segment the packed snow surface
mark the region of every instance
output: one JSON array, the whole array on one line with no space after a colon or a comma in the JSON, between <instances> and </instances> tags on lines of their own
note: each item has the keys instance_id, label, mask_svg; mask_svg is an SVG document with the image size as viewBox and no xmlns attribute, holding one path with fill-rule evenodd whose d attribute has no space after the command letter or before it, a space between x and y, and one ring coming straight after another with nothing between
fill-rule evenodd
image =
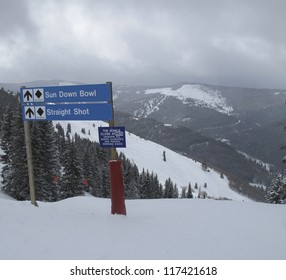
<instances>
[{"instance_id":1,"label":"packed snow surface","mask_svg":"<svg viewBox=\"0 0 286 280\"><path fill-rule=\"evenodd\" d=\"M10 200L0 197L0 224L1 228L0 251L0 259L96 259L100 260L135 259L286 259L286 210L285 205L272 205L260 203L193 199L126 200L127 216L110 214L110 200L88 196L68 199L53 203L39 203L39 207L35 207L28 202L21 202Z\"/></svg>"},{"instance_id":2,"label":"packed snow surface","mask_svg":"<svg viewBox=\"0 0 286 280\"><path fill-rule=\"evenodd\" d=\"M191 104L190 99L194 101L194 105L214 109L221 113L228 114L232 114L233 108L227 104L226 99L222 95L220 91L211 89L205 86L201 85L197 85L187 84L175 90L171 88L161 88L149 89L145 90L145 94L150 94L159 93L168 96L172 96L178 99L183 101L184 103Z\"/></svg>"}]
</instances>

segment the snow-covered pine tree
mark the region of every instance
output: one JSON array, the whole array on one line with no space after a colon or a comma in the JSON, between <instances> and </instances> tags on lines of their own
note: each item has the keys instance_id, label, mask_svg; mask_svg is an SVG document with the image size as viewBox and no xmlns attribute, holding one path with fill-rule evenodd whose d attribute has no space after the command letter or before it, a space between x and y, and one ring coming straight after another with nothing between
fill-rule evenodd
<instances>
[{"instance_id":1,"label":"snow-covered pine tree","mask_svg":"<svg viewBox=\"0 0 286 280\"><path fill-rule=\"evenodd\" d=\"M10 112L14 112L14 111L17 107L19 102L18 101L18 95L11 92L9 92L5 91L3 87L1 88L0 89L0 130L1 128L1 123L4 117L4 115L10 111Z\"/></svg>"},{"instance_id":2,"label":"snow-covered pine tree","mask_svg":"<svg viewBox=\"0 0 286 280\"><path fill-rule=\"evenodd\" d=\"M119 157L122 163L122 168L124 183L125 191L125 195L127 199L135 199L140 197L139 188L139 173L138 169L136 165L131 163L129 159L127 159L123 153L120 153Z\"/></svg>"},{"instance_id":3,"label":"snow-covered pine tree","mask_svg":"<svg viewBox=\"0 0 286 280\"><path fill-rule=\"evenodd\" d=\"M89 167L87 173L90 174L89 186L90 188L91 194L97 197L104 197L103 194L107 192L103 190L103 183L102 168L106 171L106 167L102 167L102 162L101 164L99 158L100 149L98 144L94 142L90 142L87 153L89 157L90 165L90 169ZM85 165L83 162L83 168L84 170L85 169L84 165ZM83 173L87 171L83 170Z\"/></svg>"},{"instance_id":4,"label":"snow-covered pine tree","mask_svg":"<svg viewBox=\"0 0 286 280\"><path fill-rule=\"evenodd\" d=\"M70 134L71 134L71 124L69 122L67 125L67 133Z\"/></svg>"},{"instance_id":5,"label":"snow-covered pine tree","mask_svg":"<svg viewBox=\"0 0 286 280\"><path fill-rule=\"evenodd\" d=\"M143 170L141 181L140 188L140 198L145 199L150 198L151 182L150 174L148 170L146 172Z\"/></svg>"},{"instance_id":6,"label":"snow-covered pine tree","mask_svg":"<svg viewBox=\"0 0 286 280\"><path fill-rule=\"evenodd\" d=\"M94 182L93 178L93 174L92 155L92 148L91 150L92 143L88 140L83 139L86 145L85 152L84 150L82 161L82 174L83 178L87 180L88 184L88 185L84 187L85 191L89 192L92 187L93 182Z\"/></svg>"},{"instance_id":7,"label":"snow-covered pine tree","mask_svg":"<svg viewBox=\"0 0 286 280\"><path fill-rule=\"evenodd\" d=\"M56 137L54 129L52 122L48 121L40 121L36 122L33 122L31 128L32 147L33 159L34 173L36 189L36 196L37 200L44 201L56 201L58 198L58 190L57 186L54 182L54 177L60 175L60 164L58 147L56 141Z\"/></svg>"},{"instance_id":8,"label":"snow-covered pine tree","mask_svg":"<svg viewBox=\"0 0 286 280\"><path fill-rule=\"evenodd\" d=\"M152 171L151 178L151 184L152 198L162 198L162 189L160 189L160 185L157 174L154 174Z\"/></svg>"},{"instance_id":9,"label":"snow-covered pine tree","mask_svg":"<svg viewBox=\"0 0 286 280\"><path fill-rule=\"evenodd\" d=\"M95 147L95 152L91 159L92 169L92 175L91 192L92 194L97 197L101 197L102 196L101 191L102 188L100 187L103 185L103 181L101 167L98 161L96 150L96 148Z\"/></svg>"},{"instance_id":10,"label":"snow-covered pine tree","mask_svg":"<svg viewBox=\"0 0 286 280\"><path fill-rule=\"evenodd\" d=\"M164 198L173 198L174 192L174 187L173 183L169 177L165 182L164 193Z\"/></svg>"},{"instance_id":11,"label":"snow-covered pine tree","mask_svg":"<svg viewBox=\"0 0 286 280\"><path fill-rule=\"evenodd\" d=\"M12 141L12 123L13 115L12 110L8 110L6 114L5 112L3 119L2 126L1 132L2 130L2 136L1 140L0 145L4 153L5 154L1 156L0 159L3 164L8 164L10 160L11 147Z\"/></svg>"},{"instance_id":12,"label":"snow-covered pine tree","mask_svg":"<svg viewBox=\"0 0 286 280\"><path fill-rule=\"evenodd\" d=\"M132 190L130 189L130 185L131 177L130 175L132 166L131 167L131 162L127 159L126 158L124 154L120 153L119 156L119 158L121 161L122 172L124 184L125 190L125 197L129 199L130 198L132 198L132 194L131 196Z\"/></svg>"},{"instance_id":13,"label":"snow-covered pine tree","mask_svg":"<svg viewBox=\"0 0 286 280\"><path fill-rule=\"evenodd\" d=\"M57 143L59 154L60 163L63 164L64 160L63 161L64 156L63 156L65 148L65 133L63 127L58 123L57 125L56 123L57 134L56 132Z\"/></svg>"},{"instance_id":14,"label":"snow-covered pine tree","mask_svg":"<svg viewBox=\"0 0 286 280\"><path fill-rule=\"evenodd\" d=\"M139 186L138 181L139 183L139 171L138 173L138 177L131 177L130 182L129 180L128 190L128 194L130 196L125 198L136 199L140 198ZM132 168L135 169L138 167L136 166ZM131 172L134 174L136 171Z\"/></svg>"},{"instance_id":15,"label":"snow-covered pine tree","mask_svg":"<svg viewBox=\"0 0 286 280\"><path fill-rule=\"evenodd\" d=\"M166 161L166 153L167 152L163 151L163 161L167 162Z\"/></svg>"},{"instance_id":16,"label":"snow-covered pine tree","mask_svg":"<svg viewBox=\"0 0 286 280\"><path fill-rule=\"evenodd\" d=\"M278 172L274 178L273 179L269 187L267 188L266 197L265 197L267 202L269 203L280 204L286 204L286 174Z\"/></svg>"},{"instance_id":17,"label":"snow-covered pine tree","mask_svg":"<svg viewBox=\"0 0 286 280\"><path fill-rule=\"evenodd\" d=\"M12 114L12 110L8 110L7 113L4 114L3 119L2 127L1 132L2 130L2 136L0 144L1 148L4 153L0 157L0 162L2 162L3 166L1 175L2 179L2 183L5 189L6 182L11 168L11 155L12 149L11 151L12 141L12 120L13 116Z\"/></svg>"},{"instance_id":18,"label":"snow-covered pine tree","mask_svg":"<svg viewBox=\"0 0 286 280\"><path fill-rule=\"evenodd\" d=\"M110 197L110 188L109 169L109 163L108 165L109 159L109 155L107 151L101 148L97 144L96 148L97 158L97 165L99 180L98 189L99 197L103 197L106 198Z\"/></svg>"},{"instance_id":19,"label":"snow-covered pine tree","mask_svg":"<svg viewBox=\"0 0 286 280\"><path fill-rule=\"evenodd\" d=\"M63 171L63 175L61 179L60 186L60 197L63 199L71 197L83 195L84 193L82 182L82 174L81 165L77 152L74 141L67 138L67 140L65 152L65 158Z\"/></svg>"},{"instance_id":20,"label":"snow-covered pine tree","mask_svg":"<svg viewBox=\"0 0 286 280\"><path fill-rule=\"evenodd\" d=\"M22 118L21 106L19 105L14 111L12 120L11 141L9 150L9 163L5 166L9 167L5 172L5 183L3 186L3 191L10 196L18 200L30 200L29 188L28 171L27 165L26 150L25 142L24 129Z\"/></svg>"},{"instance_id":21,"label":"snow-covered pine tree","mask_svg":"<svg viewBox=\"0 0 286 280\"><path fill-rule=\"evenodd\" d=\"M191 183L189 183L186 196L188 198L193 198L192 188L191 187Z\"/></svg>"}]
</instances>

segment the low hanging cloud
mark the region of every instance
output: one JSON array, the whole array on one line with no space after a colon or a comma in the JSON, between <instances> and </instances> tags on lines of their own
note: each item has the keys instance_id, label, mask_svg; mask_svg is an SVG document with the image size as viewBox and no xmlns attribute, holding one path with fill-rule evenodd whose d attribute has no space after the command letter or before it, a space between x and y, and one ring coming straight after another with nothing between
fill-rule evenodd
<instances>
[{"instance_id":1,"label":"low hanging cloud","mask_svg":"<svg viewBox=\"0 0 286 280\"><path fill-rule=\"evenodd\" d=\"M112 81L117 84L142 85L169 85L183 81L209 83L224 85L259 87L286 88L286 83L284 67L286 60L286 41L283 31L286 21L284 13L286 2L278 0L260 0L246 1L213 0L191 1L187 0L169 1L142 1L120 0L116 1L70 0L57 1L53 0L29 0L11 1L1 0L3 8L0 12L0 76L2 82L15 82L40 79L62 79L83 82L99 82Z\"/></svg>"}]
</instances>

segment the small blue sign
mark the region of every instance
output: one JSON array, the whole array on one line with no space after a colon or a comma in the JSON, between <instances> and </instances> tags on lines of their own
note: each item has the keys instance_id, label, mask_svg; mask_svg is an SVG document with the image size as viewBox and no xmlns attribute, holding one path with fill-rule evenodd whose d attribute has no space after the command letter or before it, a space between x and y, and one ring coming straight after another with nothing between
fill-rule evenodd
<instances>
[{"instance_id":1,"label":"small blue sign","mask_svg":"<svg viewBox=\"0 0 286 280\"><path fill-rule=\"evenodd\" d=\"M122 127L119 126L115 127L98 127L100 147L105 148L125 148L126 146L125 127Z\"/></svg>"},{"instance_id":2,"label":"small blue sign","mask_svg":"<svg viewBox=\"0 0 286 280\"><path fill-rule=\"evenodd\" d=\"M20 89L20 93L21 103L69 103L92 102L111 102L111 86L110 82L105 84L93 84L81 85L59 86L37 87L28 87Z\"/></svg>"},{"instance_id":3,"label":"small blue sign","mask_svg":"<svg viewBox=\"0 0 286 280\"><path fill-rule=\"evenodd\" d=\"M61 121L70 120L101 120L108 121L112 120L112 105L109 103L103 103L69 104L37 104L33 103L32 105L22 105L22 112L23 120L39 121L41 120L52 121L57 120Z\"/></svg>"}]
</instances>

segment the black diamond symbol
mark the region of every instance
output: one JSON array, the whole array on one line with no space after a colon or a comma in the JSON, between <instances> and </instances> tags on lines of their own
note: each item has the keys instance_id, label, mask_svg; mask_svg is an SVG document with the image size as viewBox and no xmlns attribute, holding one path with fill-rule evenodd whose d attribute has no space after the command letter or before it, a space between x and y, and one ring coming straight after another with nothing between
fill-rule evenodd
<instances>
[{"instance_id":1,"label":"black diamond symbol","mask_svg":"<svg viewBox=\"0 0 286 280\"><path fill-rule=\"evenodd\" d=\"M41 116L42 116L44 112L45 111L41 109L43 108L39 108L37 111L38 115Z\"/></svg>"},{"instance_id":2,"label":"black diamond symbol","mask_svg":"<svg viewBox=\"0 0 286 280\"><path fill-rule=\"evenodd\" d=\"M42 92L39 90L37 90L35 94L38 99L42 96Z\"/></svg>"}]
</instances>

